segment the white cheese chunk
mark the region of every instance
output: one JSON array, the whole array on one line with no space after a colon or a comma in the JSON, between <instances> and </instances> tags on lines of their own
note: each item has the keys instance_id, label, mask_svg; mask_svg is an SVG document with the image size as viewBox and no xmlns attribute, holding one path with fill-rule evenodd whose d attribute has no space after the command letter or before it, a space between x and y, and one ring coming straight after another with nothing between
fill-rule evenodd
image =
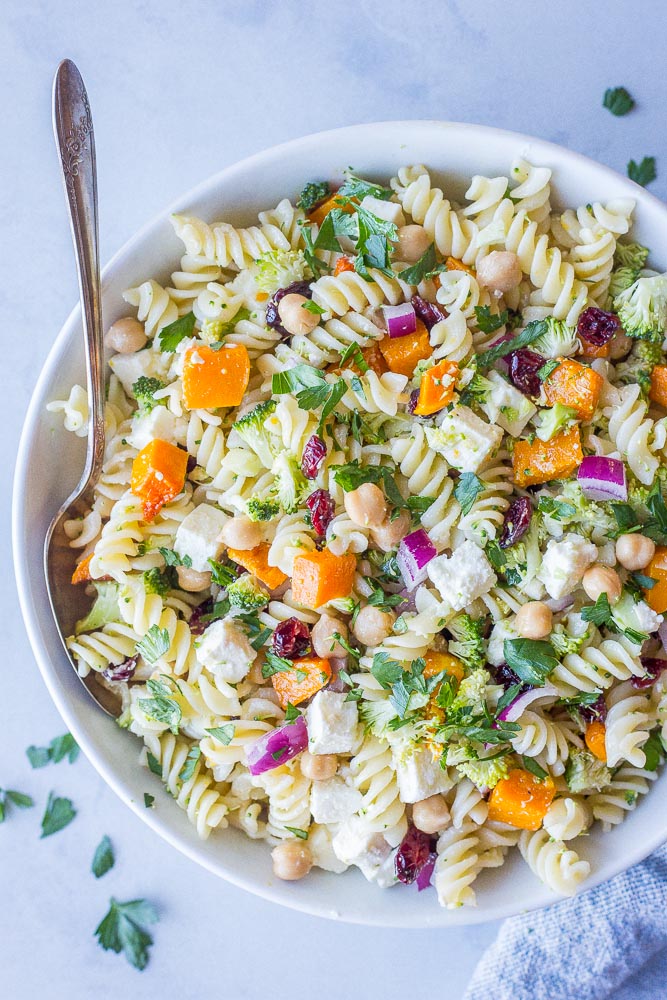
<instances>
[{"instance_id":1,"label":"white cheese chunk","mask_svg":"<svg viewBox=\"0 0 667 1000\"><path fill-rule=\"evenodd\" d=\"M497 577L483 550L472 541L466 540L449 557L443 554L432 559L427 565L427 573L445 601L455 610L460 610L472 603L475 599L487 593L496 581Z\"/></svg>"},{"instance_id":2,"label":"white cheese chunk","mask_svg":"<svg viewBox=\"0 0 667 1000\"><path fill-rule=\"evenodd\" d=\"M317 754L349 753L354 752L359 742L359 728L357 707L355 701L346 702L346 694L324 690L317 693L307 709L307 725L309 737L309 753Z\"/></svg>"},{"instance_id":3,"label":"white cheese chunk","mask_svg":"<svg viewBox=\"0 0 667 1000\"><path fill-rule=\"evenodd\" d=\"M461 471L476 472L484 462L500 444L503 434L502 428L486 423L469 408L464 406L458 406L450 412L445 413L438 427L424 427L428 443L431 448L444 456L451 466Z\"/></svg>"},{"instance_id":4,"label":"white cheese chunk","mask_svg":"<svg viewBox=\"0 0 667 1000\"><path fill-rule=\"evenodd\" d=\"M138 411L133 417L131 433L127 437L128 443L139 451L154 439L160 439L173 444L176 443L176 427L177 419L172 412L163 405L156 405L150 412Z\"/></svg>"},{"instance_id":5,"label":"white cheese chunk","mask_svg":"<svg viewBox=\"0 0 667 1000\"><path fill-rule=\"evenodd\" d=\"M352 785L347 783L340 776L335 776L330 779L322 781L316 781L312 783L310 800L312 816L316 823L331 824L339 824L349 819L351 815L361 808L363 798L360 792Z\"/></svg>"},{"instance_id":6,"label":"white cheese chunk","mask_svg":"<svg viewBox=\"0 0 667 1000\"><path fill-rule=\"evenodd\" d=\"M440 765L439 760L434 758L430 749L426 747L408 749L398 746L392 749L392 756L397 778L400 800L405 803L414 803L438 793L446 791L453 785L447 773Z\"/></svg>"},{"instance_id":7,"label":"white cheese chunk","mask_svg":"<svg viewBox=\"0 0 667 1000\"><path fill-rule=\"evenodd\" d=\"M333 850L332 841L333 836L330 828L313 823L309 828L308 845L311 853L313 865L327 871L331 871L338 874L342 873L347 869L348 865L337 857Z\"/></svg>"},{"instance_id":8,"label":"white cheese chunk","mask_svg":"<svg viewBox=\"0 0 667 1000\"><path fill-rule=\"evenodd\" d=\"M221 679L233 684L242 680L246 675L257 654L250 644L242 626L231 620L219 620L213 622L205 631L198 641L196 648L196 657L199 662Z\"/></svg>"},{"instance_id":9,"label":"white cheese chunk","mask_svg":"<svg viewBox=\"0 0 667 1000\"><path fill-rule=\"evenodd\" d=\"M494 625L488 642L487 657L488 662L494 666L499 666L505 662L504 649L504 641L507 639L513 639L519 637L516 629L507 621L499 621Z\"/></svg>"},{"instance_id":10,"label":"white cheese chunk","mask_svg":"<svg viewBox=\"0 0 667 1000\"><path fill-rule=\"evenodd\" d=\"M491 389L485 401L480 404L482 409L493 424L497 424L508 432L512 437L518 437L530 419L537 411L536 406L497 371L492 370L485 376L492 385Z\"/></svg>"},{"instance_id":11,"label":"white cheese chunk","mask_svg":"<svg viewBox=\"0 0 667 1000\"><path fill-rule=\"evenodd\" d=\"M405 217L401 205L395 202L383 200L370 195L366 195L361 202L361 207L381 219L399 226L405 226Z\"/></svg>"},{"instance_id":12,"label":"white cheese chunk","mask_svg":"<svg viewBox=\"0 0 667 1000\"><path fill-rule=\"evenodd\" d=\"M335 854L341 862L358 867L369 881L374 881L380 873L384 863L392 853L392 849L390 845L381 834L371 829L363 818L354 816L342 825L333 838L332 845Z\"/></svg>"},{"instance_id":13,"label":"white cheese chunk","mask_svg":"<svg viewBox=\"0 0 667 1000\"><path fill-rule=\"evenodd\" d=\"M568 533L561 541L549 540L538 575L539 579L543 582L551 598L558 599L570 594L581 580L586 570L597 558L597 547L582 536L575 533Z\"/></svg>"},{"instance_id":14,"label":"white cheese chunk","mask_svg":"<svg viewBox=\"0 0 667 1000\"><path fill-rule=\"evenodd\" d=\"M177 530L174 543L174 550L182 557L189 556L192 563L192 569L198 572L210 571L209 559L217 560L223 547L219 539L222 529L228 518L226 514L218 508L208 504L200 504L191 511L180 524Z\"/></svg>"},{"instance_id":15,"label":"white cheese chunk","mask_svg":"<svg viewBox=\"0 0 667 1000\"><path fill-rule=\"evenodd\" d=\"M123 388L128 395L133 396L132 386L142 376L163 378L170 363L170 356L150 349L145 349L134 353L122 354L118 353L112 356L109 361L110 368L122 384Z\"/></svg>"}]
</instances>

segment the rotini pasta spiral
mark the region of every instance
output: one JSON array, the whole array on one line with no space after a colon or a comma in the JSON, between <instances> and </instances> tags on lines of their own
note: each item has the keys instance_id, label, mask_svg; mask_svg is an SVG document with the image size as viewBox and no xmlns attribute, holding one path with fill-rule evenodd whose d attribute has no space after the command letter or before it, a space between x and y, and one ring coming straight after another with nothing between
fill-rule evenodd
<instances>
[{"instance_id":1,"label":"rotini pasta spiral","mask_svg":"<svg viewBox=\"0 0 667 1000\"><path fill-rule=\"evenodd\" d=\"M559 895L570 896L575 894L581 882L587 878L590 873L590 864L578 856L575 851L566 847L562 841L552 840L546 830L539 830L536 832L524 831L519 840L519 850L532 870L548 888Z\"/></svg>"}]
</instances>

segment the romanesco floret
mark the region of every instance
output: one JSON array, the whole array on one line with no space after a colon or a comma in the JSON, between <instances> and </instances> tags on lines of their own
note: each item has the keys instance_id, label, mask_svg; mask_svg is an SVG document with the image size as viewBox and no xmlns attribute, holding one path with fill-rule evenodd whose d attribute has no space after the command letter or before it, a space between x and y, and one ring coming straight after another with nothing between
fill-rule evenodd
<instances>
[{"instance_id":1,"label":"romanesco floret","mask_svg":"<svg viewBox=\"0 0 667 1000\"><path fill-rule=\"evenodd\" d=\"M84 632L89 632L100 628L106 624L120 621L119 598L119 589L116 582L94 582L97 595L95 601L87 616L76 623L75 631L77 635Z\"/></svg>"},{"instance_id":2,"label":"romanesco floret","mask_svg":"<svg viewBox=\"0 0 667 1000\"><path fill-rule=\"evenodd\" d=\"M486 707L486 687L490 682L490 673L483 669L477 669L461 681L457 692L450 706L452 714L464 708L469 708L472 716L483 715Z\"/></svg>"},{"instance_id":3,"label":"romanesco floret","mask_svg":"<svg viewBox=\"0 0 667 1000\"><path fill-rule=\"evenodd\" d=\"M646 399L651 386L650 376L654 366L658 364L664 364L664 354L660 343L641 340L635 340L628 356L624 360L619 362L616 369L618 380L621 384L638 384L642 390L642 394Z\"/></svg>"},{"instance_id":4,"label":"romanesco floret","mask_svg":"<svg viewBox=\"0 0 667 1000\"><path fill-rule=\"evenodd\" d=\"M397 718L398 714L396 710L388 699L382 699L377 701L363 701L358 702L358 712L367 729L374 735L380 737L384 736L387 732L390 723L393 719Z\"/></svg>"},{"instance_id":5,"label":"romanesco floret","mask_svg":"<svg viewBox=\"0 0 667 1000\"><path fill-rule=\"evenodd\" d=\"M572 355L577 351L578 347L576 329L569 326L563 321L550 316L546 318L547 330L531 345L531 349L536 351L546 358L551 359Z\"/></svg>"},{"instance_id":6,"label":"romanesco floret","mask_svg":"<svg viewBox=\"0 0 667 1000\"><path fill-rule=\"evenodd\" d=\"M271 294L280 288L284 288L294 283L308 278L312 276L302 250L271 250L257 258L250 268L254 275L255 282L259 289Z\"/></svg>"},{"instance_id":7,"label":"romanesco floret","mask_svg":"<svg viewBox=\"0 0 667 1000\"><path fill-rule=\"evenodd\" d=\"M246 512L251 521L269 521L276 517L280 512L280 505L271 500L258 498L252 498L246 502Z\"/></svg>"},{"instance_id":8,"label":"romanesco floret","mask_svg":"<svg viewBox=\"0 0 667 1000\"><path fill-rule=\"evenodd\" d=\"M617 295L614 301L614 308L618 315L626 334L631 337L659 344L664 340L667 323L667 275L660 274L652 276L638 278L629 288Z\"/></svg>"},{"instance_id":9,"label":"romanesco floret","mask_svg":"<svg viewBox=\"0 0 667 1000\"><path fill-rule=\"evenodd\" d=\"M156 567L151 568L143 573L143 583L146 594L156 594L160 596L165 596L171 588L171 584L168 571L163 571Z\"/></svg>"},{"instance_id":10,"label":"romanesco floret","mask_svg":"<svg viewBox=\"0 0 667 1000\"><path fill-rule=\"evenodd\" d=\"M557 434L571 426L575 421L577 417L577 410L560 403L557 403L553 406L539 411L539 424L537 425L536 434L539 439L543 441L548 441Z\"/></svg>"},{"instance_id":11,"label":"romanesco floret","mask_svg":"<svg viewBox=\"0 0 667 1000\"><path fill-rule=\"evenodd\" d=\"M252 574L244 574L227 586L227 596L232 607L244 612L251 612L265 607L269 600L269 594L265 587Z\"/></svg>"},{"instance_id":12,"label":"romanesco floret","mask_svg":"<svg viewBox=\"0 0 667 1000\"><path fill-rule=\"evenodd\" d=\"M233 429L257 455L264 466L269 470L283 442L267 428L267 420L276 410L277 402L272 399L260 403L233 424Z\"/></svg>"},{"instance_id":13,"label":"romanesco floret","mask_svg":"<svg viewBox=\"0 0 667 1000\"><path fill-rule=\"evenodd\" d=\"M154 397L156 392L165 387L165 383L157 378L146 376L141 376L132 384L132 390L136 400L142 410L149 412L157 405L166 403L166 401L161 399L157 401Z\"/></svg>"},{"instance_id":14,"label":"romanesco floret","mask_svg":"<svg viewBox=\"0 0 667 1000\"><path fill-rule=\"evenodd\" d=\"M451 654L459 658L470 669L475 669L483 666L486 660L484 632L485 628L485 618L474 619L467 613L463 612L447 623L447 629L452 636L448 643L448 649Z\"/></svg>"},{"instance_id":15,"label":"romanesco floret","mask_svg":"<svg viewBox=\"0 0 667 1000\"><path fill-rule=\"evenodd\" d=\"M271 470L275 477L275 482L270 492L285 513L293 513L301 503L309 486L308 482L302 472L298 462L294 456L284 453L277 456Z\"/></svg>"},{"instance_id":16,"label":"romanesco floret","mask_svg":"<svg viewBox=\"0 0 667 1000\"><path fill-rule=\"evenodd\" d=\"M588 751L575 751L571 753L565 769L565 779L571 792L576 793L588 793L601 790L611 782L611 773L605 764Z\"/></svg>"}]
</instances>

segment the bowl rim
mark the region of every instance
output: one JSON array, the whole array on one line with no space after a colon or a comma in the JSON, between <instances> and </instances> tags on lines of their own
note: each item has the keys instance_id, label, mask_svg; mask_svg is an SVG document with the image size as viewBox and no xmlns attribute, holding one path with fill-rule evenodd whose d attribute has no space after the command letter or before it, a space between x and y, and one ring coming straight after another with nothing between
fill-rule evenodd
<instances>
[{"instance_id":1,"label":"bowl rim","mask_svg":"<svg viewBox=\"0 0 667 1000\"><path fill-rule=\"evenodd\" d=\"M482 911L470 906L452 912L426 906L423 918L403 922L399 919L342 914L285 892L284 888L249 878L223 862L215 864L197 851L197 842L185 839L154 811L143 808L126 792L111 763L80 728L70 701L58 688L49 650L39 639L38 612L31 599L31 578L43 575L43 566L30 568L24 550L25 501L30 459L30 447L44 403L44 389L51 379L58 352L80 321L81 311L78 303L66 318L42 366L26 411L15 463L12 497L12 547L15 576L23 622L39 669L52 701L91 764L113 791L150 828L189 859L219 877L266 900L308 914L362 925L418 929L480 923L550 906L562 900L544 887L528 904L522 903L520 909L508 899L507 903L486 905ZM356 124L311 133L268 147L229 165L199 182L145 222L111 257L100 273L102 284L149 233L173 213L181 211L227 181L266 160L307 147L318 140L337 137L342 144L366 131L393 130L398 134L403 130L430 127L456 134L474 134L492 140L510 141L530 146L530 155L550 165L550 160L565 160L575 170L579 166L594 170L618 186L620 197L625 189L645 211L661 215L667 229L667 207L661 200L612 168L565 146L528 134L487 125L432 119L408 119ZM656 829L631 851L617 857L602 874L599 869L586 880L585 893L644 859L667 839L667 830ZM456 913L457 919L445 919Z\"/></svg>"}]
</instances>

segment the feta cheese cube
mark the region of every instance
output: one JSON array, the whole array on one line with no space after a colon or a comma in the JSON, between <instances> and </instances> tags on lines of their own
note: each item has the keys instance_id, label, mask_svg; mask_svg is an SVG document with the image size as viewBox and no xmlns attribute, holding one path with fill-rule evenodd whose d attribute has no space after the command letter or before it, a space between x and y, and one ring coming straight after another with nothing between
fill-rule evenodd
<instances>
[{"instance_id":1,"label":"feta cheese cube","mask_svg":"<svg viewBox=\"0 0 667 1000\"><path fill-rule=\"evenodd\" d=\"M569 533L560 541L550 539L537 577L544 583L551 598L558 599L570 594L581 580L588 566L597 559L597 547L582 536L575 533Z\"/></svg>"},{"instance_id":2,"label":"feta cheese cube","mask_svg":"<svg viewBox=\"0 0 667 1000\"><path fill-rule=\"evenodd\" d=\"M530 418L537 412L536 406L497 371L491 370L485 377L491 382L492 386L486 400L480 404L482 409L492 423L497 424L514 437L519 437Z\"/></svg>"},{"instance_id":3,"label":"feta cheese cube","mask_svg":"<svg viewBox=\"0 0 667 1000\"><path fill-rule=\"evenodd\" d=\"M113 355L109 360L109 364L112 371L120 381L126 393L131 396L133 384L142 376L162 378L166 374L170 361L170 356L150 349L145 349L133 353Z\"/></svg>"},{"instance_id":4,"label":"feta cheese cube","mask_svg":"<svg viewBox=\"0 0 667 1000\"><path fill-rule=\"evenodd\" d=\"M392 853L392 847L381 834L369 828L365 820L357 816L352 816L347 822L342 825L335 835L332 842L333 851L338 859L347 865L355 865L361 870L367 880L372 881L379 875L384 863Z\"/></svg>"},{"instance_id":5,"label":"feta cheese cube","mask_svg":"<svg viewBox=\"0 0 667 1000\"><path fill-rule=\"evenodd\" d=\"M432 559L427 565L427 572L429 577L439 591L443 599L455 610L460 610L472 603L477 598L488 592L497 579L490 562L481 548L468 539L460 545L449 557L443 554Z\"/></svg>"},{"instance_id":6,"label":"feta cheese cube","mask_svg":"<svg viewBox=\"0 0 667 1000\"><path fill-rule=\"evenodd\" d=\"M428 747L407 748L396 745L392 750L393 765L396 772L400 800L405 803L415 803L452 787L452 781Z\"/></svg>"},{"instance_id":7,"label":"feta cheese cube","mask_svg":"<svg viewBox=\"0 0 667 1000\"><path fill-rule=\"evenodd\" d=\"M205 631L196 645L196 655L198 662L211 671L219 678L231 684L240 682L246 675L257 654L250 644L243 628L231 619L214 621Z\"/></svg>"},{"instance_id":8,"label":"feta cheese cube","mask_svg":"<svg viewBox=\"0 0 667 1000\"><path fill-rule=\"evenodd\" d=\"M361 202L361 207L381 219L399 226L405 226L405 217L401 205L395 202L383 200L370 195L366 195Z\"/></svg>"},{"instance_id":9,"label":"feta cheese cube","mask_svg":"<svg viewBox=\"0 0 667 1000\"><path fill-rule=\"evenodd\" d=\"M202 503L191 511L180 524L176 532L174 550L182 557L188 555L192 562L192 569L198 572L206 572L211 569L208 559L217 560L222 550L222 544L219 539L222 529L228 518L226 514L218 508L208 504Z\"/></svg>"},{"instance_id":10,"label":"feta cheese cube","mask_svg":"<svg viewBox=\"0 0 667 1000\"><path fill-rule=\"evenodd\" d=\"M337 775L330 779L322 781L314 781L311 788L310 800L312 816L316 823L333 824L342 823L361 808L363 796L353 785L346 783L344 779Z\"/></svg>"},{"instance_id":11,"label":"feta cheese cube","mask_svg":"<svg viewBox=\"0 0 667 1000\"><path fill-rule=\"evenodd\" d=\"M339 874L345 871L349 866L335 855L332 845L332 833L327 827L313 823L309 828L308 845L310 849L313 863L317 867Z\"/></svg>"},{"instance_id":12,"label":"feta cheese cube","mask_svg":"<svg viewBox=\"0 0 667 1000\"><path fill-rule=\"evenodd\" d=\"M517 638L518 634L515 628L507 621L499 621L494 625L489 639L487 651L487 661L494 666L499 666L505 662L504 649L504 640Z\"/></svg>"},{"instance_id":13,"label":"feta cheese cube","mask_svg":"<svg viewBox=\"0 0 667 1000\"><path fill-rule=\"evenodd\" d=\"M317 693L307 709L307 725L309 737L309 752L315 754L351 753L355 751L359 742L359 728L357 707L355 702L346 702L346 694L324 690Z\"/></svg>"},{"instance_id":14,"label":"feta cheese cube","mask_svg":"<svg viewBox=\"0 0 667 1000\"><path fill-rule=\"evenodd\" d=\"M152 440L157 438L172 443L176 443L176 425L177 419L172 412L163 405L157 405L149 412L140 410L134 415L132 423L132 430L127 439L130 445L139 450L143 448Z\"/></svg>"},{"instance_id":15,"label":"feta cheese cube","mask_svg":"<svg viewBox=\"0 0 667 1000\"><path fill-rule=\"evenodd\" d=\"M470 408L458 405L455 409L445 413L438 427L426 427L425 431L428 443L431 448L444 456L451 466L461 471L476 472L502 441L503 432L501 428L487 423L475 414Z\"/></svg>"}]
</instances>

